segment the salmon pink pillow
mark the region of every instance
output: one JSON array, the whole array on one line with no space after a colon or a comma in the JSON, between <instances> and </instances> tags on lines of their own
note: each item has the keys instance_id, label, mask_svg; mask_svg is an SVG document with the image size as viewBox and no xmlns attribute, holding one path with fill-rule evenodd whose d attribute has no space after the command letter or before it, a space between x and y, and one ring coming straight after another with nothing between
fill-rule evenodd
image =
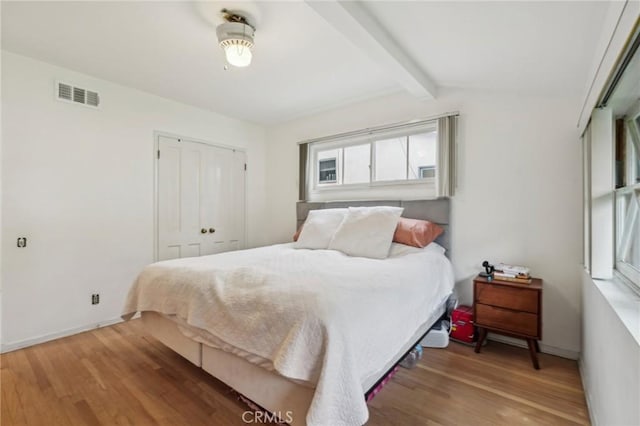
<instances>
[{"instance_id":1,"label":"salmon pink pillow","mask_svg":"<svg viewBox=\"0 0 640 426\"><path fill-rule=\"evenodd\" d=\"M297 242L299 237L302 230L303 225L301 225L298 229L293 236L293 241L296 242Z\"/></svg>"},{"instance_id":2,"label":"salmon pink pillow","mask_svg":"<svg viewBox=\"0 0 640 426\"><path fill-rule=\"evenodd\" d=\"M426 246L435 240L440 235L445 231L442 228L436 224L428 221L400 217L393 238L393 242L421 248Z\"/></svg>"}]
</instances>

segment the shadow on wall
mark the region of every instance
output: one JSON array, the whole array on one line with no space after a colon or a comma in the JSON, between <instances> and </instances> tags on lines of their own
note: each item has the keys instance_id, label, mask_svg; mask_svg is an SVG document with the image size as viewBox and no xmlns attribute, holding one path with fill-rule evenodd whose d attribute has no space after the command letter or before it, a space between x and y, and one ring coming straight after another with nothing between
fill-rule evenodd
<instances>
[{"instance_id":1,"label":"shadow on wall","mask_svg":"<svg viewBox=\"0 0 640 426\"><path fill-rule=\"evenodd\" d=\"M476 274L473 274L466 277L461 280L456 281L454 288L454 293L457 297L460 305L469 305L469 306L473 304L473 280L476 276Z\"/></svg>"}]
</instances>

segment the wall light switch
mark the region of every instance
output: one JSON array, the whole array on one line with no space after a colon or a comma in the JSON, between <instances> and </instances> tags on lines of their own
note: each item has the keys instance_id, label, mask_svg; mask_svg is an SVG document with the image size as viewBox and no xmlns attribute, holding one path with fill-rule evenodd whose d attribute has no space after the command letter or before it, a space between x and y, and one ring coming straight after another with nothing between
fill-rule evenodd
<instances>
[{"instance_id":1,"label":"wall light switch","mask_svg":"<svg viewBox=\"0 0 640 426\"><path fill-rule=\"evenodd\" d=\"M19 237L17 240L17 247L20 248L25 248L27 245L27 238L25 237Z\"/></svg>"}]
</instances>

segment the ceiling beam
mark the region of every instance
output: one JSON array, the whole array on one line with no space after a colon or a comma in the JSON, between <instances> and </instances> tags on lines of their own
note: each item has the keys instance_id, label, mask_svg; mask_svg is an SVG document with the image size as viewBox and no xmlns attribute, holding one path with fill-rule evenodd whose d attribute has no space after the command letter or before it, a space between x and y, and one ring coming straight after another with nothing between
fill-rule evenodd
<instances>
[{"instance_id":1,"label":"ceiling beam","mask_svg":"<svg viewBox=\"0 0 640 426\"><path fill-rule=\"evenodd\" d=\"M401 47L382 26L364 7L361 2L353 1L319 1L305 0L308 5L353 44L378 64L395 80L411 94L421 99L434 99L437 94L437 86L434 82Z\"/></svg>"}]
</instances>

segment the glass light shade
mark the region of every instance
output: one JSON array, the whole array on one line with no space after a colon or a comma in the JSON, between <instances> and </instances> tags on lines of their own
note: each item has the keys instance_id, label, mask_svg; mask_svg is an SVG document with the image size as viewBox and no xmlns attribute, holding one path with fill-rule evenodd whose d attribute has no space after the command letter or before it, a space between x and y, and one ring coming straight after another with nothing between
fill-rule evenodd
<instances>
[{"instance_id":1,"label":"glass light shade","mask_svg":"<svg viewBox=\"0 0 640 426\"><path fill-rule=\"evenodd\" d=\"M223 47L224 49L226 58L229 63L230 64L237 67L245 67L251 64L252 57L252 53L250 48L246 46L238 45L227 45Z\"/></svg>"}]
</instances>

